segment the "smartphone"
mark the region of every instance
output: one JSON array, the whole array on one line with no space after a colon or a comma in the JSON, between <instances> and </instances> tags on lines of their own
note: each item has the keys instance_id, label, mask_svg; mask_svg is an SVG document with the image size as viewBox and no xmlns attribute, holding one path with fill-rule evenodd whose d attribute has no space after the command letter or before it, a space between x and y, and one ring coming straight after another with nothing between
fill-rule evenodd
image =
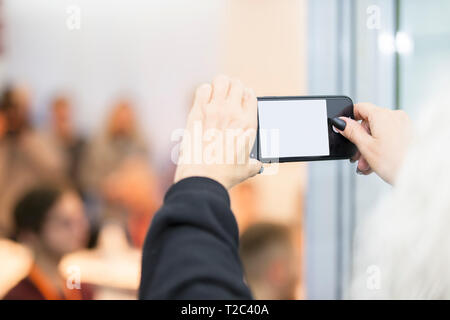
<instances>
[{"instance_id":1,"label":"smartphone","mask_svg":"<svg viewBox=\"0 0 450 320\"><path fill-rule=\"evenodd\" d=\"M345 96L296 96L291 97L258 97L258 129L256 141L250 156L264 163L279 162L292 162L349 159L356 153L357 149L355 145L334 130L330 120L336 117L344 116L350 118L354 117L352 100Z\"/></svg>"}]
</instances>

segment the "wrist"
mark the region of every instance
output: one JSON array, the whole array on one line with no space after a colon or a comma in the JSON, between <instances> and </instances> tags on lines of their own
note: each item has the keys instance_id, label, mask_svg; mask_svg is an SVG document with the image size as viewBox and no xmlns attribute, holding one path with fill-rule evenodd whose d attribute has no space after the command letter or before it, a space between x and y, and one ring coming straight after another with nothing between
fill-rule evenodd
<instances>
[{"instance_id":1,"label":"wrist","mask_svg":"<svg viewBox=\"0 0 450 320\"><path fill-rule=\"evenodd\" d=\"M174 184L184 179L194 177L201 177L210 179L215 181L222 185L227 190L231 188L232 184L225 176L221 174L220 170L204 170L204 166L200 171L200 168L194 168L197 166L191 166L187 167L178 167L175 174Z\"/></svg>"},{"instance_id":2,"label":"wrist","mask_svg":"<svg viewBox=\"0 0 450 320\"><path fill-rule=\"evenodd\" d=\"M181 192L184 193L191 193L193 197L203 197L205 192L211 195L212 194L216 195L216 200L218 196L223 202L224 200L228 207L230 206L230 199L228 191L223 185L216 180L207 177L194 176L190 177L187 177L180 180L173 184L168 190L164 198L165 202Z\"/></svg>"}]
</instances>

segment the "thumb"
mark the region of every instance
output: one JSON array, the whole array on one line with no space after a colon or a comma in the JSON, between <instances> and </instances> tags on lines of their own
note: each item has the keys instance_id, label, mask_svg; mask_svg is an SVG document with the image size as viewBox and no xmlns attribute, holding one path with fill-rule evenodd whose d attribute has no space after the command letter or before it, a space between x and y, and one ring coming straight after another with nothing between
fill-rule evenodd
<instances>
[{"instance_id":1,"label":"thumb","mask_svg":"<svg viewBox=\"0 0 450 320\"><path fill-rule=\"evenodd\" d=\"M341 134L349 140L356 145L361 154L365 155L369 152L371 144L373 143L373 138L360 123L350 118L345 117L341 117L337 120L345 121L345 128L336 128Z\"/></svg>"},{"instance_id":2,"label":"thumb","mask_svg":"<svg viewBox=\"0 0 450 320\"><path fill-rule=\"evenodd\" d=\"M262 163L256 159L250 158L249 161L248 167L249 173L249 177L252 177L260 173L262 173L263 169L262 168Z\"/></svg>"}]
</instances>

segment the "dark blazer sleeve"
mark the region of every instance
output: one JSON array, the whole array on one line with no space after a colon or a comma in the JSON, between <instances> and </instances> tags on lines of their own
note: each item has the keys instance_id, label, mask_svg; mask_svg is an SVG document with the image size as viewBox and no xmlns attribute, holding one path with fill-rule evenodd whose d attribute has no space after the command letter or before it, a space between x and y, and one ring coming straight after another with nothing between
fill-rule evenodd
<instances>
[{"instance_id":1,"label":"dark blazer sleeve","mask_svg":"<svg viewBox=\"0 0 450 320\"><path fill-rule=\"evenodd\" d=\"M230 199L227 191L221 184L208 178L192 177L180 181L171 187L166 194L163 205L154 217L145 242L143 251L142 270L139 294L139 299L252 299L252 295L244 282L242 267L238 252L239 241L237 224L234 216L230 208Z\"/></svg>"}]
</instances>

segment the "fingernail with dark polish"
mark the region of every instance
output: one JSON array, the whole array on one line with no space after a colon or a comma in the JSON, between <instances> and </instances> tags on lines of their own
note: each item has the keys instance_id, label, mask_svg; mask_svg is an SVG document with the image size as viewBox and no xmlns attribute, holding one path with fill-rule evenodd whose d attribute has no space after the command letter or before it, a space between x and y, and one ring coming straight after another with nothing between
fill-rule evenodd
<instances>
[{"instance_id":1,"label":"fingernail with dark polish","mask_svg":"<svg viewBox=\"0 0 450 320\"><path fill-rule=\"evenodd\" d=\"M334 127L341 131L344 131L346 127L346 122L343 120L339 118L335 118L331 119L331 122Z\"/></svg>"},{"instance_id":2,"label":"fingernail with dark polish","mask_svg":"<svg viewBox=\"0 0 450 320\"><path fill-rule=\"evenodd\" d=\"M357 167L356 172L358 175L363 175L363 172L359 170L359 167L358 169Z\"/></svg>"}]
</instances>

